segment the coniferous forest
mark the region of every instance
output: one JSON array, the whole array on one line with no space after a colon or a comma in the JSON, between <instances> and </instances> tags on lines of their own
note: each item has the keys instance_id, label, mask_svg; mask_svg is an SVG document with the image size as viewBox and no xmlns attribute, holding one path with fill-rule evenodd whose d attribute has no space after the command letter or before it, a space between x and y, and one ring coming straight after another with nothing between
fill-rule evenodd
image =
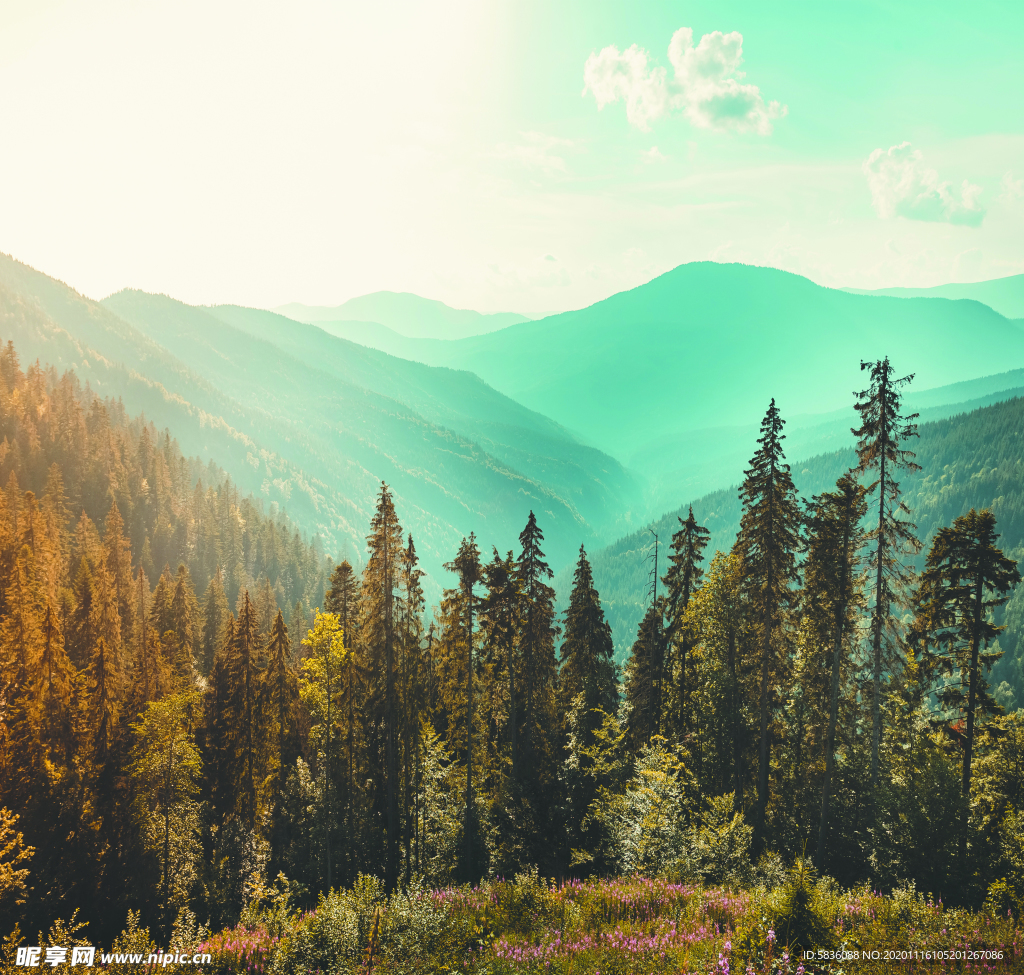
<instances>
[{"instance_id":1,"label":"coniferous forest","mask_svg":"<svg viewBox=\"0 0 1024 975\"><path fill-rule=\"evenodd\" d=\"M517 547L503 552L470 533L451 554L440 604L426 606L416 548L386 483L380 485L361 568L331 559L280 512L239 494L224 470L183 457L172 435L39 363L24 368L10 342L0 357L0 908L9 948L39 930L45 943L203 946L210 971L689 971L737 957L767 973L799 949L928 943L1020 946L1014 920L1024 903L1024 721L999 703L987 678L1000 657L1005 604L1021 579L991 508L971 508L938 529L925 549L902 485L918 471L916 418L902 405L908 382L884 360L863 365L864 386L850 411L852 463L826 491L800 498L785 458L785 419L770 402L739 490L740 528L729 550L711 551L708 529L689 511L654 551L644 614L624 665L619 665L586 550L580 547L565 612L557 612L541 514L525 510Z\"/></svg>"}]
</instances>

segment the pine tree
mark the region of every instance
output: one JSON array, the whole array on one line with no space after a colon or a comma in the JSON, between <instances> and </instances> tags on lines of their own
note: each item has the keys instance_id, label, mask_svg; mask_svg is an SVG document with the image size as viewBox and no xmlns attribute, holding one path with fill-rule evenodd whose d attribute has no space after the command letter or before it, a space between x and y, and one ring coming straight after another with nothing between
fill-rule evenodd
<instances>
[{"instance_id":1,"label":"pine tree","mask_svg":"<svg viewBox=\"0 0 1024 975\"><path fill-rule=\"evenodd\" d=\"M920 588L927 594L932 633L933 654L940 658L950 678L939 694L944 709L962 714L965 726L961 781L961 794L965 809L970 802L972 769L978 712L992 714L1001 710L990 695L981 668L989 670L1002 655L1001 649L988 649L1005 627L997 625L991 619L992 611L1006 603L1009 591L1021 581L1016 561L1005 556L997 546L996 519L991 510L972 510L957 518L951 527L939 528L928 554ZM967 820L965 815L961 826L960 849L961 863L966 858Z\"/></svg>"},{"instance_id":2,"label":"pine tree","mask_svg":"<svg viewBox=\"0 0 1024 975\"><path fill-rule=\"evenodd\" d=\"M869 564L873 575L873 605L871 623L871 720L872 724L871 783L876 788L879 778L879 749L882 731L883 673L898 668L902 656L898 617L900 607L907 605L912 571L903 561L904 556L920 551L915 525L902 516L909 516L909 510L900 497L900 486L894 476L901 470L909 473L921 469L914 461L914 454L902 446L902 442L917 436L916 413L905 417L900 414L903 387L912 382L913 374L897 380L887 357L874 363L861 362L861 370L870 369L871 382L868 389L860 392L855 407L860 416L860 427L851 431L857 438L858 474L877 471L878 478L868 486L868 494L878 491L878 514L875 526L868 534L867 541L872 547Z\"/></svg>"},{"instance_id":3,"label":"pine tree","mask_svg":"<svg viewBox=\"0 0 1024 975\"><path fill-rule=\"evenodd\" d=\"M193 682L193 677L202 630L202 622L197 601L189 572L183 563L178 569L171 604L171 611L173 615L173 628L177 652L175 663L179 684L183 690Z\"/></svg>"},{"instance_id":4,"label":"pine tree","mask_svg":"<svg viewBox=\"0 0 1024 975\"><path fill-rule=\"evenodd\" d=\"M605 618L598 593L594 585L592 570L582 544L574 575L569 607L565 616L564 638L560 650L561 663L559 675L558 698L559 712L566 716L579 696L582 714L576 733L584 736L585 743L589 745L589 733L600 724L600 717L595 711L614 713L618 698L613 640L610 627Z\"/></svg>"},{"instance_id":5,"label":"pine tree","mask_svg":"<svg viewBox=\"0 0 1024 975\"><path fill-rule=\"evenodd\" d=\"M385 771L383 793L375 792L374 807L385 825L384 846L385 887L390 891L397 886L399 833L398 810L399 775L397 747L399 717L397 712L395 650L395 597L403 550L402 531L394 506L392 495L386 484L382 483L368 539L369 556L362 584L362 620L360 638L368 656L371 686L370 719L374 736L372 747Z\"/></svg>"},{"instance_id":6,"label":"pine tree","mask_svg":"<svg viewBox=\"0 0 1024 975\"><path fill-rule=\"evenodd\" d=\"M414 783L419 755L420 720L423 708L424 672L421 646L422 640L422 615L425 602L421 582L423 572L418 567L418 558L411 532L401 559L400 576L403 595L400 628L401 688L403 776L402 805L403 844L405 859L405 884L409 884L412 869L413 815L412 807Z\"/></svg>"},{"instance_id":7,"label":"pine tree","mask_svg":"<svg viewBox=\"0 0 1024 975\"><path fill-rule=\"evenodd\" d=\"M609 715L615 714L618 703L617 677L611 629L606 620L585 551L581 545L565 622L558 687L558 710L564 717L568 756L560 776L565 784L566 822L569 849L579 864L586 857L593 857L599 842L595 824L587 825L587 818L596 796L597 780L585 772L586 756L591 755L596 744L595 734Z\"/></svg>"},{"instance_id":8,"label":"pine tree","mask_svg":"<svg viewBox=\"0 0 1024 975\"><path fill-rule=\"evenodd\" d=\"M555 711L555 695L558 667L555 648L560 629L556 622L554 589L546 582L553 577L541 547L544 537L532 510L519 537L521 550L517 563L517 582L522 594L522 607L519 612L520 624L521 693L522 711L521 731L517 732L518 765L517 786L521 786L522 821L531 834L531 845L524 850L525 862L543 865L555 852L541 840L547 831L556 828L547 821L553 811L557 781L556 749L559 725Z\"/></svg>"},{"instance_id":9,"label":"pine tree","mask_svg":"<svg viewBox=\"0 0 1024 975\"><path fill-rule=\"evenodd\" d=\"M631 754L638 755L660 731L659 682L661 658L664 636L660 606L652 602L641 621L625 667L624 684L626 707L625 731Z\"/></svg>"},{"instance_id":10,"label":"pine tree","mask_svg":"<svg viewBox=\"0 0 1024 975\"><path fill-rule=\"evenodd\" d=\"M366 674L360 659L360 645L358 635L358 625L360 617L360 584L349 562L345 560L335 567L325 599L326 610L336 615L341 626L347 652L345 658L339 706L344 716L345 728L345 833L348 876L355 876L356 818L356 785L357 743L362 734L360 719L363 713L360 697Z\"/></svg>"},{"instance_id":11,"label":"pine tree","mask_svg":"<svg viewBox=\"0 0 1024 975\"><path fill-rule=\"evenodd\" d=\"M463 828L463 874L468 882L476 879L476 862L475 835L479 829L476 820L476 807L473 789L474 709L475 698L474 679L474 615L479 599L473 590L482 577L479 549L475 540L475 535L471 533L468 539L464 538L454 561L445 564L445 569L458 575L459 580L458 603L458 614L454 622L456 627L462 627L462 642L465 648L466 768L465 805L465 820Z\"/></svg>"},{"instance_id":12,"label":"pine tree","mask_svg":"<svg viewBox=\"0 0 1024 975\"><path fill-rule=\"evenodd\" d=\"M223 586L222 573L218 566L207 588L203 603L200 661L201 673L205 676L210 674L216 652L223 643L225 630L230 612Z\"/></svg>"},{"instance_id":13,"label":"pine tree","mask_svg":"<svg viewBox=\"0 0 1024 975\"><path fill-rule=\"evenodd\" d=\"M788 656L785 639L791 609L795 601L798 572L796 557L800 544L801 513L782 446L784 423L773 398L761 426L760 447L752 459L739 492L743 510L736 547L743 561L744 587L749 609L750 629L754 632L759 658L759 728L758 787L754 843L762 847L765 841L765 816L769 800L770 724L777 687L785 685L784 674Z\"/></svg>"},{"instance_id":14,"label":"pine tree","mask_svg":"<svg viewBox=\"0 0 1024 975\"><path fill-rule=\"evenodd\" d=\"M238 790L237 807L242 820L251 828L258 817L256 783L260 779L258 765L260 736L262 724L258 695L259 681L257 655L259 651L256 613L247 590L243 590L241 608L234 626L233 641L227 661L231 695L230 711L233 725L233 758L237 773Z\"/></svg>"},{"instance_id":15,"label":"pine tree","mask_svg":"<svg viewBox=\"0 0 1024 975\"><path fill-rule=\"evenodd\" d=\"M482 568L482 574L487 593L480 605L480 626L485 656L491 670L496 700L490 708L495 734L500 734L504 740L494 742L495 751L500 752L503 746L508 748L509 775L514 782L518 776L518 758L517 737L519 708L517 690L520 682L521 670L518 641L521 622L519 615L522 608L522 597L513 554L510 550L503 559L495 548L491 562ZM498 691L503 681L504 687Z\"/></svg>"},{"instance_id":16,"label":"pine tree","mask_svg":"<svg viewBox=\"0 0 1024 975\"><path fill-rule=\"evenodd\" d=\"M687 659L692 640L684 622L691 598L702 582L703 572L701 565L710 534L709 530L696 522L691 504L686 522L679 518L681 528L673 536L671 545L670 568L663 579L666 589L665 604L666 632L665 637L669 655L668 665L671 683L669 716L666 725L681 737L687 730L687 702L690 689L687 680Z\"/></svg>"},{"instance_id":17,"label":"pine tree","mask_svg":"<svg viewBox=\"0 0 1024 975\"><path fill-rule=\"evenodd\" d=\"M291 643L282 613L278 610L272 626L268 650L268 664L262 675L262 691L265 701L263 707L266 714L274 716L272 725L274 760L277 771L279 788L283 786L287 765L286 739L289 733L292 710L297 699L297 688L295 675L290 665L290 647Z\"/></svg>"},{"instance_id":18,"label":"pine tree","mask_svg":"<svg viewBox=\"0 0 1024 975\"><path fill-rule=\"evenodd\" d=\"M804 569L803 609L806 630L812 635L812 650L819 652L811 664L818 665L822 677L828 680L827 701L827 722L824 737L825 767L815 862L819 870L823 869L831 800L840 689L841 682L848 669L849 644L855 635L855 615L860 607L858 597L858 555L863 539L860 524L866 512L865 490L849 472L837 481L836 490L816 496L809 505L807 551ZM810 705L816 713L825 714L825 695L822 687ZM820 660L830 648L830 661Z\"/></svg>"}]
</instances>

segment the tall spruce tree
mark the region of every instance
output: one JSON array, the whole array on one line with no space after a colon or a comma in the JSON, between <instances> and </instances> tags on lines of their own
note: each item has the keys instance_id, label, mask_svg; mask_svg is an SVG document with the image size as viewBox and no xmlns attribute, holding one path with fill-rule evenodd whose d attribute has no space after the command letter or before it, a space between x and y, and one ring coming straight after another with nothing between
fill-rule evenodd
<instances>
[{"instance_id":1,"label":"tall spruce tree","mask_svg":"<svg viewBox=\"0 0 1024 975\"><path fill-rule=\"evenodd\" d=\"M828 655L828 660L814 660L808 663L809 668L816 665L827 682L827 719L824 737L825 769L821 792L821 805L815 861L818 870L823 869L832 795L841 679L849 671L849 652L855 629L858 606L858 555L863 539L861 522L866 512L866 489L858 484L852 473L846 473L837 481L836 490L815 496L809 506L807 521L807 555L804 565L803 613L812 648L821 657ZM814 697L811 706L824 713L826 700Z\"/></svg>"},{"instance_id":2,"label":"tall spruce tree","mask_svg":"<svg viewBox=\"0 0 1024 975\"><path fill-rule=\"evenodd\" d=\"M523 682L522 702L523 706L522 730L519 741L523 774L539 785L549 782L551 770L543 767L548 754L549 736L554 720L554 693L558 667L555 655L555 642L560 631L555 621L555 591L546 581L554 577L541 548L544 536L531 509L525 527L519 537L521 551L517 561L517 579L522 595L520 646Z\"/></svg>"},{"instance_id":3,"label":"tall spruce tree","mask_svg":"<svg viewBox=\"0 0 1024 975\"><path fill-rule=\"evenodd\" d=\"M618 694L612 635L594 584L592 569L582 544L574 575L570 603L565 615L564 637L560 650L561 657L558 692L559 712L566 717L579 696L583 714L577 726L577 733L585 737L584 745L590 745L589 735L602 721L594 712L598 710L611 714L616 710Z\"/></svg>"},{"instance_id":4,"label":"tall spruce tree","mask_svg":"<svg viewBox=\"0 0 1024 975\"><path fill-rule=\"evenodd\" d=\"M664 614L666 622L665 640L668 652L668 667L670 683L669 708L666 725L681 737L687 732L687 705L690 688L687 679L688 652L692 643L692 637L684 623L691 598L702 582L704 552L711 532L696 522L691 504L686 522L679 518L680 528L672 537L669 569L663 579L666 589L664 600Z\"/></svg>"},{"instance_id":5,"label":"tall spruce tree","mask_svg":"<svg viewBox=\"0 0 1024 975\"><path fill-rule=\"evenodd\" d=\"M384 791L375 793L374 805L385 827L383 856L386 889L393 891L397 884L399 865L399 833L398 800L399 791L398 744L399 720L396 690L395 629L395 601L403 550L402 529L395 511L392 494L386 484L382 483L367 543L370 552L362 584L362 608L361 641L369 658L371 689L370 708L375 741L373 747L384 770Z\"/></svg>"},{"instance_id":6,"label":"tall spruce tree","mask_svg":"<svg viewBox=\"0 0 1024 975\"><path fill-rule=\"evenodd\" d=\"M928 606L928 617L934 630L931 634L932 653L941 660L948 677L938 696L946 711L961 714L964 724L964 740L961 779L961 795L965 810L960 835L960 862L966 857L968 823L966 812L971 796L972 764L976 739L977 714L995 714L1001 710L988 691L982 668L987 672L1002 655L997 642L994 649L989 649L1005 626L997 625L992 621L992 611L1006 603L1009 591L1021 581L1017 564L997 547L996 518L990 509L972 510L956 519L952 526L940 528L929 551L921 584Z\"/></svg>"},{"instance_id":7,"label":"tall spruce tree","mask_svg":"<svg viewBox=\"0 0 1024 975\"><path fill-rule=\"evenodd\" d=\"M871 550L869 565L872 573L873 603L871 622L871 713L872 735L870 776L872 786L876 788L879 778L879 752L882 730L883 676L899 668L902 657L899 610L908 604L913 569L903 561L906 555L916 554L920 549L915 526L908 518L910 512L901 496L897 473L921 470L914 460L915 454L901 445L907 440L917 436L916 414L901 416L902 389L913 380L913 374L897 379L887 357L873 363L861 362L861 370L870 370L870 387L858 393L855 407L860 417L860 426L850 431L857 437L858 475L877 472L877 479L868 485L868 493L878 495L877 520L866 538Z\"/></svg>"},{"instance_id":8,"label":"tall spruce tree","mask_svg":"<svg viewBox=\"0 0 1024 975\"><path fill-rule=\"evenodd\" d=\"M341 626L346 648L341 694L339 704L343 714L344 726L345 771L344 828L345 832L346 872L349 877L355 876L356 818L356 790L357 740L361 737L360 719L363 714L360 695L366 673L361 664L361 648L358 631L361 592L360 583L350 563L346 560L335 566L325 598L326 610L336 615Z\"/></svg>"},{"instance_id":9,"label":"tall spruce tree","mask_svg":"<svg viewBox=\"0 0 1024 975\"><path fill-rule=\"evenodd\" d=\"M218 649L223 643L225 630L230 611L223 585L223 574L218 566L208 585L203 604L200 661L201 673L205 676L211 672L215 655Z\"/></svg>"},{"instance_id":10,"label":"tall spruce tree","mask_svg":"<svg viewBox=\"0 0 1024 975\"><path fill-rule=\"evenodd\" d=\"M260 778L258 767L261 731L263 723L258 693L260 680L258 664L259 647L256 611L247 590L243 590L240 610L234 626L233 639L227 662L231 691L230 709L233 727L233 758L238 781L237 808L243 822L251 829L258 815L256 785Z\"/></svg>"},{"instance_id":11,"label":"tall spruce tree","mask_svg":"<svg viewBox=\"0 0 1024 975\"><path fill-rule=\"evenodd\" d=\"M468 537L463 539L455 559L445 565L446 570L455 573L459 579L459 605L465 650L466 754L465 818L463 829L463 876L470 881L477 879L476 848L476 836L478 829L475 798L473 789L474 711L475 698L474 675L475 666L474 653L474 613L480 601L474 590L482 575L479 550L473 532Z\"/></svg>"},{"instance_id":12,"label":"tall spruce tree","mask_svg":"<svg viewBox=\"0 0 1024 975\"><path fill-rule=\"evenodd\" d=\"M662 719L659 696L659 687L664 639L660 605L652 602L641 621L625 667L624 691L627 706L626 733L631 752L636 756L649 743L652 737L659 734Z\"/></svg>"},{"instance_id":13,"label":"tall spruce tree","mask_svg":"<svg viewBox=\"0 0 1024 975\"><path fill-rule=\"evenodd\" d=\"M749 627L753 632L757 650L759 676L758 685L758 786L755 819L755 844L762 848L765 841L765 820L769 797L770 749L770 726L778 688L786 684L784 677L789 655L786 639L791 610L797 597L798 568L797 564L802 518L796 493L782 447L784 422L773 398L761 425L760 447L754 455L739 492L743 510L736 547L743 561L744 587L749 613Z\"/></svg>"}]
</instances>

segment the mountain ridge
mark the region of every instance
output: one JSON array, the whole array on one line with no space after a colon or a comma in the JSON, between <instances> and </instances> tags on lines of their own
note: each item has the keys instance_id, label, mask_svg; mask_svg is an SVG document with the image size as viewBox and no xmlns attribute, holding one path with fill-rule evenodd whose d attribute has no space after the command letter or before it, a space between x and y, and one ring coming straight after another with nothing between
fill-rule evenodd
<instances>
[{"instance_id":1,"label":"mountain ridge","mask_svg":"<svg viewBox=\"0 0 1024 975\"><path fill-rule=\"evenodd\" d=\"M484 333L530 320L527 316L512 312L484 313L469 309L457 309L435 299L430 299L408 292L379 291L351 299L338 306L311 306L298 303L290 303L269 310L304 323L315 324L322 321L339 322L367 322L379 324L407 338L456 339Z\"/></svg>"},{"instance_id":2,"label":"mountain ridge","mask_svg":"<svg viewBox=\"0 0 1024 975\"><path fill-rule=\"evenodd\" d=\"M853 294L889 296L903 298L915 297L932 298L943 298L953 300L974 300L989 306L1008 319L1024 319L1024 273L972 283L960 283L952 282L928 288L897 287L871 290L848 288L841 289Z\"/></svg>"}]
</instances>

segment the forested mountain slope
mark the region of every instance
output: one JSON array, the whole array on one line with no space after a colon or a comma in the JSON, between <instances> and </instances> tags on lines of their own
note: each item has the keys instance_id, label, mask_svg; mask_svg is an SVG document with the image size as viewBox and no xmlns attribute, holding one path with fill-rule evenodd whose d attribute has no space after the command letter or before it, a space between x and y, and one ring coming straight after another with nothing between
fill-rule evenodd
<instances>
[{"instance_id":1,"label":"forested mountain slope","mask_svg":"<svg viewBox=\"0 0 1024 975\"><path fill-rule=\"evenodd\" d=\"M569 499L598 534L609 538L616 528L638 518L641 489L636 479L611 457L581 442L558 424L499 393L470 372L427 366L333 337L320 327L298 323L274 313L234 306L217 306L209 313L253 336L271 342L301 361L315 363L318 369L347 382L402 402L429 421L475 441L494 457L539 483L554 486L561 496Z\"/></svg>"},{"instance_id":2,"label":"forested mountain slope","mask_svg":"<svg viewBox=\"0 0 1024 975\"><path fill-rule=\"evenodd\" d=\"M759 434L759 423L749 422L742 425L701 429L671 437L636 452L631 458L633 468L644 471L648 480L647 511L659 514L675 506L680 496L700 496L734 480L749 460L751 448ZM908 412L919 412L922 422L941 419L1024 395L1024 370L1019 369L926 390L909 391L904 401ZM795 463L843 447L850 442L851 413L847 407L825 413L799 414L787 419L786 436L787 456Z\"/></svg>"},{"instance_id":3,"label":"forested mountain slope","mask_svg":"<svg viewBox=\"0 0 1024 975\"><path fill-rule=\"evenodd\" d=\"M1024 397L1014 399L920 426L920 440L911 443L922 472L905 478L901 485L926 550L936 530L972 508L991 507L997 517L1003 550L1018 560L1024 558ZM634 639L642 616L650 566L647 560L653 541L650 533L637 532L592 555L595 582L613 630L617 659L623 659ZM736 487L711 493L692 501L696 519L711 531L707 562L716 550L729 550L739 528L741 509ZM804 499L833 488L836 479L856 462L851 435L845 449L815 457L792 467L793 481ZM1007 653L994 676L1013 685L1018 701L1024 703L1024 586L1016 591L1006 609L1010 629L1001 641ZM662 540L662 567L669 540L688 510L688 503L660 518L653 526ZM562 572L555 582L563 603L571 585L570 574ZM752 437L749 450L752 455L758 445ZM739 481L743 471L737 470L734 477Z\"/></svg>"},{"instance_id":4,"label":"forested mountain slope","mask_svg":"<svg viewBox=\"0 0 1024 975\"><path fill-rule=\"evenodd\" d=\"M121 536L134 556L134 569L142 569L152 584L185 566L192 585L202 596L220 568L223 589L231 608L242 590L267 591L267 613L271 602L291 619L297 602L305 614L321 602L331 567L318 538L303 535L282 511L268 510L261 500L242 495L224 470L213 461L183 455L175 435L141 416L130 417L121 402L101 398L82 384L76 374L19 362L17 346L8 341L0 352L0 520L9 528L18 525L17 511L28 517L35 502L56 520L46 531L75 534L76 559L100 531L113 546L112 534ZM119 610L126 639L133 637L134 607L126 603ZM86 634L71 632L68 640L84 640ZM80 578L61 581L83 588ZM100 585L100 574L90 584Z\"/></svg>"},{"instance_id":5,"label":"forested mountain slope","mask_svg":"<svg viewBox=\"0 0 1024 975\"><path fill-rule=\"evenodd\" d=\"M159 425L174 425L185 451L222 460L242 488L285 506L304 529L322 534L326 550L359 564L363 552L362 537L381 479L393 485L399 509L417 540L429 579L425 585L432 601L443 586L441 564L452 556L462 536L478 530L483 546L511 547L532 507L548 531L549 556L557 566L568 562L581 540L614 537L616 519L630 518L633 481L612 460L578 444L555 424L508 401L471 376L446 376L432 385L423 378L431 370L347 346L381 388L406 390L435 420L387 394L350 382L343 366L347 354L323 355L324 368L205 312L164 299L120 298L123 307L135 307L142 330L106 307L6 256L0 259L0 334L15 341L23 360L39 359L59 369L76 368L102 396L122 396L129 411L143 410ZM461 434L455 421L461 416L465 428L479 414L490 424ZM405 370L398 380L385 381L391 367ZM156 308L162 309L152 325L146 324Z\"/></svg>"},{"instance_id":6,"label":"forested mountain slope","mask_svg":"<svg viewBox=\"0 0 1024 975\"><path fill-rule=\"evenodd\" d=\"M398 506L416 538L426 568L436 581L462 536L476 529L483 544L511 548L532 507L545 523L554 562L567 562L582 538L608 538L615 523L629 516L632 481L615 461L577 443L554 424L496 393L472 375L407 363L338 339L318 329L265 313L236 309L207 310L139 292L122 292L107 299L105 305L186 362L208 382L240 402L293 425L292 442L275 444L275 449L346 494L357 506L369 505L380 478L392 485Z\"/></svg>"},{"instance_id":7,"label":"forested mountain slope","mask_svg":"<svg viewBox=\"0 0 1024 975\"><path fill-rule=\"evenodd\" d=\"M427 299L411 293L382 291L356 297L336 307L309 306L294 302L273 310L296 321L309 323L361 321L378 323L406 337L416 338L454 339L486 333L514 324L530 320L525 316L512 312L485 314L472 310L456 309L436 300Z\"/></svg>"},{"instance_id":8,"label":"forested mountain slope","mask_svg":"<svg viewBox=\"0 0 1024 975\"><path fill-rule=\"evenodd\" d=\"M928 288L906 288L900 287L872 290L865 290L848 288L844 290L854 294L881 295L904 298L917 297L976 301L986 304L1005 317L1012 319L1024 319L1024 273L1003 278L971 283L950 283Z\"/></svg>"},{"instance_id":9,"label":"forested mountain slope","mask_svg":"<svg viewBox=\"0 0 1024 975\"><path fill-rule=\"evenodd\" d=\"M407 356L472 371L496 389L549 416L632 467L631 459L684 433L746 423L761 415L773 394L785 416L844 408L852 390L860 388L859 361L888 355L897 371L917 373L917 388L938 386L1024 366L1024 330L980 303L864 296L821 287L804 278L776 269L702 262L683 265L631 291L620 293L587 308L453 342L409 342ZM701 460L679 457L679 467L696 466Z\"/></svg>"},{"instance_id":10,"label":"forested mountain slope","mask_svg":"<svg viewBox=\"0 0 1024 975\"><path fill-rule=\"evenodd\" d=\"M286 423L276 424L260 410L247 409L200 378L175 357L97 303L89 301L67 287L7 257L0 257L0 339L13 342L23 362L38 360L60 373L72 369L100 396L123 400L130 411L141 412L159 428L171 427L183 451L207 461L214 459L230 472L243 493L255 492L269 502L287 503L289 511L306 530L320 532L327 549L359 552L361 541L356 508L330 484L316 481L268 447L271 439L286 443L291 432Z\"/></svg>"}]
</instances>

